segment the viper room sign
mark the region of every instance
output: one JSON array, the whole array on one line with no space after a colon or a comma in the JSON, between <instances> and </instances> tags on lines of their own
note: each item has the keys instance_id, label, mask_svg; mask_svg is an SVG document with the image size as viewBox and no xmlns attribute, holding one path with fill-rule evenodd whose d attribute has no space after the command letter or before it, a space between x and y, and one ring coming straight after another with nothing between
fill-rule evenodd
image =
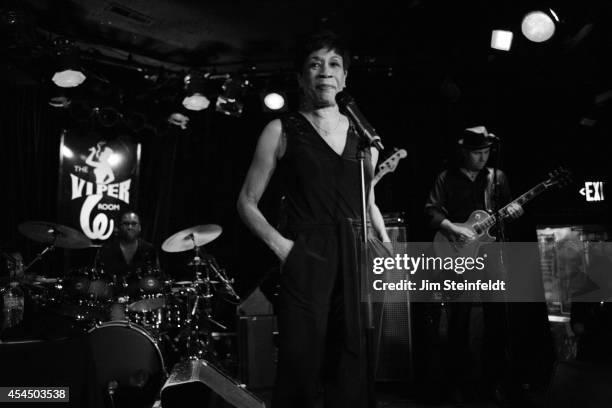
<instances>
[{"instance_id":1,"label":"viper room sign","mask_svg":"<svg viewBox=\"0 0 612 408\"><path fill-rule=\"evenodd\" d=\"M60 157L58 195L59 222L81 231L93 241L104 241L111 237L116 227L116 221L120 213L134 206L138 183L141 148L140 144L120 138L105 138L96 133L81 134L75 131L64 131L60 143Z\"/></svg>"}]
</instances>

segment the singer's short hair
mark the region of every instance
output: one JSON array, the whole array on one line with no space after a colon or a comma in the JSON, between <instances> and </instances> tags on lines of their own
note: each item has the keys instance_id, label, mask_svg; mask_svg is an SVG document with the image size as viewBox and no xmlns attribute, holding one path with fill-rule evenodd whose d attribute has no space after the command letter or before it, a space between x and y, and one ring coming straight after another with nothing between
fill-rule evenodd
<instances>
[{"instance_id":1,"label":"singer's short hair","mask_svg":"<svg viewBox=\"0 0 612 408\"><path fill-rule=\"evenodd\" d=\"M332 50L342 57L344 70L348 70L350 64L351 58L348 46L342 38L331 30L322 30L300 39L297 44L294 62L294 68L297 73L301 74L303 70L305 62L309 55L314 52L321 49L327 49Z\"/></svg>"}]
</instances>

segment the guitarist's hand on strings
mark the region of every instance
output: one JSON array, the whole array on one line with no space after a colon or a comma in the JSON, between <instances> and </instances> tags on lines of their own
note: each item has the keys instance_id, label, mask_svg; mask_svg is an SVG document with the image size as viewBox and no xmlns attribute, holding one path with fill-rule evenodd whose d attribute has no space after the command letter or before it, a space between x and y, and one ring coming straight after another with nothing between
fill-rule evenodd
<instances>
[{"instance_id":1,"label":"guitarist's hand on strings","mask_svg":"<svg viewBox=\"0 0 612 408\"><path fill-rule=\"evenodd\" d=\"M515 219L521 216L524 212L522 206L517 203L511 203L506 207L506 211L508 215L510 218Z\"/></svg>"}]
</instances>

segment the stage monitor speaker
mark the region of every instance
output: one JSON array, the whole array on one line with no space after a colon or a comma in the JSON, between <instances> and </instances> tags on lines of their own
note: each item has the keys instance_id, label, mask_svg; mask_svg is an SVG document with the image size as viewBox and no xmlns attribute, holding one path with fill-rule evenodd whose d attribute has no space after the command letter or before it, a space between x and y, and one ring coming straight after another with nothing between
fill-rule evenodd
<instances>
[{"instance_id":1,"label":"stage monitor speaker","mask_svg":"<svg viewBox=\"0 0 612 408\"><path fill-rule=\"evenodd\" d=\"M608 364L597 364L571 361L557 362L557 364L554 370L548 397L548 407L561 408L607 408L612 406L612 365Z\"/></svg>"},{"instance_id":2,"label":"stage monitor speaker","mask_svg":"<svg viewBox=\"0 0 612 408\"><path fill-rule=\"evenodd\" d=\"M239 318L238 331L238 340L240 360L239 366L240 378L247 386L253 389L266 388L274 387L276 370L277 350L274 338L274 334L276 330L276 317L272 315L267 316L243 316Z\"/></svg>"},{"instance_id":3,"label":"stage monitor speaker","mask_svg":"<svg viewBox=\"0 0 612 408\"><path fill-rule=\"evenodd\" d=\"M240 408L265 408L265 403L251 393L241 384L226 375L218 369L204 360L189 360L175 365L168 379L161 390L161 403L163 408L185 408L190 407L211 408L213 397L218 395L233 407Z\"/></svg>"},{"instance_id":4,"label":"stage monitor speaker","mask_svg":"<svg viewBox=\"0 0 612 408\"><path fill-rule=\"evenodd\" d=\"M408 292L402 291L395 293L387 291L383 302L374 305L375 329L375 344L376 348L375 361L375 381L412 381L413 377L412 344L412 332L411 313ZM395 254L405 252L405 243L407 239L407 230L402 214L386 214L384 218L388 234L391 239Z\"/></svg>"},{"instance_id":5,"label":"stage monitor speaker","mask_svg":"<svg viewBox=\"0 0 612 408\"><path fill-rule=\"evenodd\" d=\"M272 303L266 298L266 296L258 286L252 293L237 306L237 316L249 316L272 315L274 314Z\"/></svg>"}]
</instances>

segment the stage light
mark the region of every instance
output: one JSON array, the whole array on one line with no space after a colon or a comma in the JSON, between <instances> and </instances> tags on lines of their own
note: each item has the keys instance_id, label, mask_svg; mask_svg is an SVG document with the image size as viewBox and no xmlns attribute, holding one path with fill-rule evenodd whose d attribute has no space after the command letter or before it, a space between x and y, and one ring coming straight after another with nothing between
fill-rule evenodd
<instances>
[{"instance_id":1,"label":"stage light","mask_svg":"<svg viewBox=\"0 0 612 408\"><path fill-rule=\"evenodd\" d=\"M221 95L217 98L216 105L216 111L224 114L229 116L240 117L242 114L244 108L244 104L240 101L234 98L229 98Z\"/></svg>"},{"instance_id":2,"label":"stage light","mask_svg":"<svg viewBox=\"0 0 612 408\"><path fill-rule=\"evenodd\" d=\"M108 163L113 167L117 166L118 165L123 161L123 157L119 154L117 153L112 153L109 157L108 159Z\"/></svg>"},{"instance_id":3,"label":"stage light","mask_svg":"<svg viewBox=\"0 0 612 408\"><path fill-rule=\"evenodd\" d=\"M70 98L64 95L58 95L51 97L48 102L50 106L57 108L66 108L70 106L71 102Z\"/></svg>"},{"instance_id":4,"label":"stage light","mask_svg":"<svg viewBox=\"0 0 612 408\"><path fill-rule=\"evenodd\" d=\"M72 88L78 86L84 82L86 78L82 71L82 67L78 58L78 50L71 41L63 39L56 39L53 43L53 50L56 60L57 67L55 72L52 77L52 81L58 86L64 88Z\"/></svg>"},{"instance_id":5,"label":"stage light","mask_svg":"<svg viewBox=\"0 0 612 408\"><path fill-rule=\"evenodd\" d=\"M181 113L176 112L171 114L168 118L168 123L179 127L184 130L187 129L188 124L189 120L189 117Z\"/></svg>"},{"instance_id":6,"label":"stage light","mask_svg":"<svg viewBox=\"0 0 612 408\"><path fill-rule=\"evenodd\" d=\"M264 105L268 110L273 111L279 111L283 109L286 105L286 98L282 93L278 92L272 92L266 93L263 97L263 101Z\"/></svg>"},{"instance_id":7,"label":"stage light","mask_svg":"<svg viewBox=\"0 0 612 408\"><path fill-rule=\"evenodd\" d=\"M509 51L511 47L513 38L513 34L511 31L503 30L493 30L491 38L491 48L505 51Z\"/></svg>"},{"instance_id":8,"label":"stage light","mask_svg":"<svg viewBox=\"0 0 612 408\"><path fill-rule=\"evenodd\" d=\"M210 102L208 98L200 93L195 93L190 96L186 96L183 100L182 104L186 109L194 111L198 111L206 109L210 104Z\"/></svg>"},{"instance_id":9,"label":"stage light","mask_svg":"<svg viewBox=\"0 0 612 408\"><path fill-rule=\"evenodd\" d=\"M223 92L218 97L216 103L216 111L224 114L230 116L238 117L242 115L244 104L241 99L248 87L250 87L250 82L246 79L239 77L228 77L222 87Z\"/></svg>"},{"instance_id":10,"label":"stage light","mask_svg":"<svg viewBox=\"0 0 612 408\"><path fill-rule=\"evenodd\" d=\"M56 85L60 87L67 88L75 87L83 83L86 78L84 74L79 71L69 69L59 72L57 72L53 75L52 80Z\"/></svg>"},{"instance_id":11,"label":"stage light","mask_svg":"<svg viewBox=\"0 0 612 408\"><path fill-rule=\"evenodd\" d=\"M72 150L66 146L62 144L61 149L61 154L65 157L69 159L72 159L74 156L74 154Z\"/></svg>"},{"instance_id":12,"label":"stage light","mask_svg":"<svg viewBox=\"0 0 612 408\"><path fill-rule=\"evenodd\" d=\"M206 109L210 104L210 100L205 95L205 84L208 73L205 74L197 72L193 72L185 76L184 80L186 95L182 103L187 110L198 111Z\"/></svg>"},{"instance_id":13,"label":"stage light","mask_svg":"<svg viewBox=\"0 0 612 408\"><path fill-rule=\"evenodd\" d=\"M522 21L521 29L524 36L531 41L540 43L549 40L554 34L556 28L552 16L542 11L532 11L525 15ZM554 18L558 21L558 18L554 12L550 10L553 14Z\"/></svg>"}]
</instances>

